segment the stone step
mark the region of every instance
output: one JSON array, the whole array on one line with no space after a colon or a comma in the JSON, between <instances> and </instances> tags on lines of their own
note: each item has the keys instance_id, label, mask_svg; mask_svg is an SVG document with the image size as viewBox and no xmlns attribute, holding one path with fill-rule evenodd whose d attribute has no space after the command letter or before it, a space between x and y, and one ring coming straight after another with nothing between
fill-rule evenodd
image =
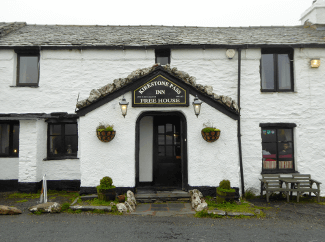
<instances>
[{"instance_id":1,"label":"stone step","mask_svg":"<svg viewBox=\"0 0 325 242\"><path fill-rule=\"evenodd\" d=\"M190 197L189 193L181 190L160 191L154 190L144 190L138 189L136 194L135 195L137 202L142 203L167 202L165 201L182 202L188 202L190 201Z\"/></svg>"}]
</instances>

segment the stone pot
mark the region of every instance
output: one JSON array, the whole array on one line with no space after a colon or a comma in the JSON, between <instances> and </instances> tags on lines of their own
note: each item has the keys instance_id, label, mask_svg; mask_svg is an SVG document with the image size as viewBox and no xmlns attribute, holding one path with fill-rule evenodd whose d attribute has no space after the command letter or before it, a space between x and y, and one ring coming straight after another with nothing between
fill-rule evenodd
<instances>
[{"instance_id":1,"label":"stone pot","mask_svg":"<svg viewBox=\"0 0 325 242\"><path fill-rule=\"evenodd\" d=\"M116 189L114 188L110 189L97 189L98 197L99 200L108 201L114 201L116 197Z\"/></svg>"},{"instance_id":2,"label":"stone pot","mask_svg":"<svg viewBox=\"0 0 325 242\"><path fill-rule=\"evenodd\" d=\"M217 189L216 190L216 199L217 203L229 202L233 202L237 198L236 196L236 192L224 192Z\"/></svg>"},{"instance_id":3,"label":"stone pot","mask_svg":"<svg viewBox=\"0 0 325 242\"><path fill-rule=\"evenodd\" d=\"M222 131L217 131L205 132L201 131L202 136L205 141L209 142L213 142L219 139L220 133Z\"/></svg>"},{"instance_id":4,"label":"stone pot","mask_svg":"<svg viewBox=\"0 0 325 242\"><path fill-rule=\"evenodd\" d=\"M96 131L97 136L100 141L105 142L109 142L114 139L116 132L117 131Z\"/></svg>"}]
</instances>

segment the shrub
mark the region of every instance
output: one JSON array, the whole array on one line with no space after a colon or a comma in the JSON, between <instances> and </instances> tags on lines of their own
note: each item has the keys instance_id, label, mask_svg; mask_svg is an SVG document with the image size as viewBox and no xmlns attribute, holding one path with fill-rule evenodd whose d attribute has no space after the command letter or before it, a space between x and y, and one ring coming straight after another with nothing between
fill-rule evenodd
<instances>
[{"instance_id":1,"label":"shrub","mask_svg":"<svg viewBox=\"0 0 325 242\"><path fill-rule=\"evenodd\" d=\"M96 187L98 188L96 189L111 189L116 187L112 185L114 184L113 183L112 178L111 178L107 176L105 177L103 177L100 181L100 185Z\"/></svg>"},{"instance_id":2,"label":"shrub","mask_svg":"<svg viewBox=\"0 0 325 242\"><path fill-rule=\"evenodd\" d=\"M224 189L231 189L230 182L229 180L222 180L219 184L219 188Z\"/></svg>"}]
</instances>

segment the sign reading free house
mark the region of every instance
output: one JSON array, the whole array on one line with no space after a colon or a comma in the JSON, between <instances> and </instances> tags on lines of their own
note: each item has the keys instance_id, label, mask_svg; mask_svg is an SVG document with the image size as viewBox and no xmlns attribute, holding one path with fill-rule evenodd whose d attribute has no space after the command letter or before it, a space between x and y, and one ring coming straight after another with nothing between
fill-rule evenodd
<instances>
[{"instance_id":1,"label":"sign reading free house","mask_svg":"<svg viewBox=\"0 0 325 242\"><path fill-rule=\"evenodd\" d=\"M141 86L137 88L133 91L133 105L131 105L135 107L156 106L188 106L188 94L186 90L172 81L161 75L157 75L152 79Z\"/></svg>"}]
</instances>

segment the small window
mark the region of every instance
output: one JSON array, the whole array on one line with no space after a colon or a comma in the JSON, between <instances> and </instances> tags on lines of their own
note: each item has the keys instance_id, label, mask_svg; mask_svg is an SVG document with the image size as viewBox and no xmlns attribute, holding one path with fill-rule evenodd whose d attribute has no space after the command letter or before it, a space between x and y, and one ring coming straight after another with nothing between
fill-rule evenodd
<instances>
[{"instance_id":1,"label":"small window","mask_svg":"<svg viewBox=\"0 0 325 242\"><path fill-rule=\"evenodd\" d=\"M48 123L48 158L55 159L62 159L77 158L78 146L78 135L77 124L76 122L62 123Z\"/></svg>"},{"instance_id":2,"label":"small window","mask_svg":"<svg viewBox=\"0 0 325 242\"><path fill-rule=\"evenodd\" d=\"M7 121L5 122L0 122L0 157L18 157L19 153L19 122L17 121Z\"/></svg>"},{"instance_id":3,"label":"small window","mask_svg":"<svg viewBox=\"0 0 325 242\"><path fill-rule=\"evenodd\" d=\"M30 52L26 53L18 53L17 56L17 86L38 86L39 80L39 53L33 53Z\"/></svg>"},{"instance_id":4,"label":"small window","mask_svg":"<svg viewBox=\"0 0 325 242\"><path fill-rule=\"evenodd\" d=\"M261 90L264 92L284 92L293 91L293 49L262 49L261 66Z\"/></svg>"},{"instance_id":5,"label":"small window","mask_svg":"<svg viewBox=\"0 0 325 242\"><path fill-rule=\"evenodd\" d=\"M295 124L280 126L281 124L275 126L263 126L261 130L262 140L262 161L263 173L294 172L294 151L293 130L292 126Z\"/></svg>"},{"instance_id":6,"label":"small window","mask_svg":"<svg viewBox=\"0 0 325 242\"><path fill-rule=\"evenodd\" d=\"M155 56L156 60L155 61L161 65L165 65L170 64L170 49L158 49L160 50L155 50Z\"/></svg>"}]
</instances>

